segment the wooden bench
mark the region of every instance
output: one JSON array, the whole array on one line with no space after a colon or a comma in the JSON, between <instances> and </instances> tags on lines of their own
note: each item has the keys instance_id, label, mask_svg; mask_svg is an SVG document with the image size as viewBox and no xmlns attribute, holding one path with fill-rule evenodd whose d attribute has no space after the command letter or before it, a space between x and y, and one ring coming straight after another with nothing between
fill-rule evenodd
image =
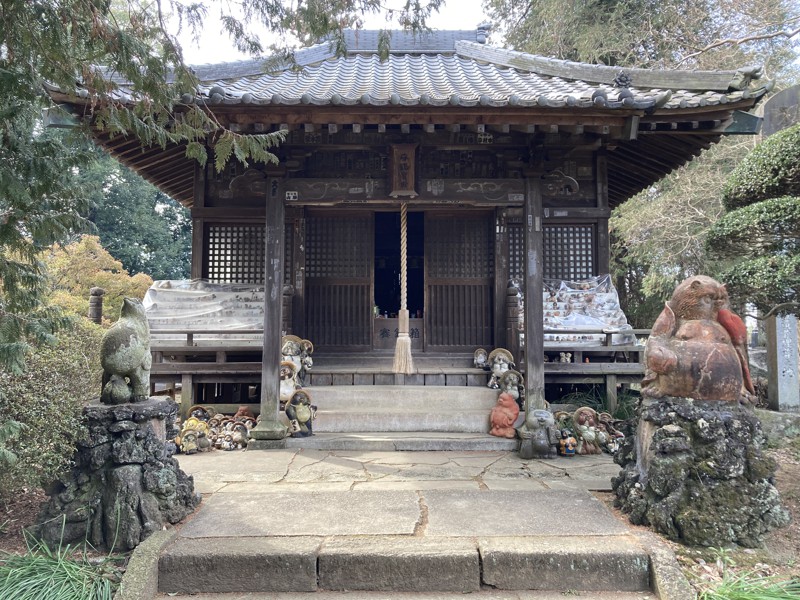
<instances>
[{"instance_id":1,"label":"wooden bench","mask_svg":"<svg viewBox=\"0 0 800 600\"><path fill-rule=\"evenodd\" d=\"M545 383L598 384L604 384L606 393L607 408L612 413L616 410L618 397L617 389L620 384L640 383L645 370L644 365L644 344L613 344L613 337L622 333L635 335L638 340L650 335L650 329L631 329L620 331L612 328L602 332L604 338L602 342L544 342L544 354L554 357L562 352L572 353L572 361L567 363L555 362L544 362ZM573 329L545 329L543 333L551 335L568 336L601 335L597 330ZM522 353L525 348L520 344Z\"/></svg>"}]
</instances>

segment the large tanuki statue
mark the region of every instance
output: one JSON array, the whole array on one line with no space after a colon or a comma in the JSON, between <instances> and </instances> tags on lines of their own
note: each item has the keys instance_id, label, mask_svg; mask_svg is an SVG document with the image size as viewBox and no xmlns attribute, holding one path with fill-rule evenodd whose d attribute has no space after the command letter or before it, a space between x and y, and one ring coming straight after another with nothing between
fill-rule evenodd
<instances>
[{"instance_id":1,"label":"large tanuki statue","mask_svg":"<svg viewBox=\"0 0 800 600\"><path fill-rule=\"evenodd\" d=\"M746 355L746 330L741 319L730 311L725 286L706 276L693 276L679 284L654 325L645 350L646 371L643 383L643 397L635 418L625 423L625 438L614 459L624 470L612 480L617 506L627 513L634 524L650 526L666 537L692 545L723 546L732 543L748 546L761 546L766 532L785 525L790 520L771 481L777 466L763 451L765 440L760 421L748 402L754 397Z\"/></svg>"},{"instance_id":2,"label":"large tanuki statue","mask_svg":"<svg viewBox=\"0 0 800 600\"><path fill-rule=\"evenodd\" d=\"M666 396L685 397L701 400L734 401L749 401L755 394L749 372L747 353L747 332L743 321L729 309L728 295L724 285L707 276L693 276L680 283L654 325L645 350L646 373L643 382L643 392L646 397L659 398Z\"/></svg>"}]
</instances>

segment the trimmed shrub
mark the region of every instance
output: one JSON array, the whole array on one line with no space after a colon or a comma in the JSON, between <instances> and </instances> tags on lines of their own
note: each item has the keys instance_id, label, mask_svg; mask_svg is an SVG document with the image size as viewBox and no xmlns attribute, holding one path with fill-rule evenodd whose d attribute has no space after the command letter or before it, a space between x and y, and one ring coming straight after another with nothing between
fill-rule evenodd
<instances>
[{"instance_id":1,"label":"trimmed shrub","mask_svg":"<svg viewBox=\"0 0 800 600\"><path fill-rule=\"evenodd\" d=\"M800 197L783 197L766 200L734 210L726 214L711 227L706 239L706 247L719 257L760 257L766 253L785 254L797 253L800 242Z\"/></svg>"},{"instance_id":2,"label":"trimmed shrub","mask_svg":"<svg viewBox=\"0 0 800 600\"><path fill-rule=\"evenodd\" d=\"M748 154L734 170L723 191L723 204L728 211L768 199L783 196L800 196L800 124L788 128L769 137Z\"/></svg>"},{"instance_id":3,"label":"trimmed shrub","mask_svg":"<svg viewBox=\"0 0 800 600\"><path fill-rule=\"evenodd\" d=\"M24 487L42 487L47 485L69 466L76 444L86 433L79 414L84 404L99 396L102 372L99 355L100 345L104 329L85 320L76 320L74 328L62 331L54 345L39 345L29 356L27 369L21 376L0 370L0 415L25 426L14 439L7 442L7 448L19 458L14 465L0 465L0 494L7 494Z\"/></svg>"}]
</instances>

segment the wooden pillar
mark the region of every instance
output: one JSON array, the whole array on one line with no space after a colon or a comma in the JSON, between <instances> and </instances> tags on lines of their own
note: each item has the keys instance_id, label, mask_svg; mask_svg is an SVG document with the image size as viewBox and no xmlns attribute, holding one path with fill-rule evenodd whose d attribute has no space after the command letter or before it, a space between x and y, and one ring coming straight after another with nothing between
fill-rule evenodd
<instances>
[{"instance_id":1,"label":"wooden pillar","mask_svg":"<svg viewBox=\"0 0 800 600\"><path fill-rule=\"evenodd\" d=\"M543 216L540 174L532 173L526 179L526 186L523 228L524 232L525 270L525 296L524 300L525 320L526 390L527 408L526 422L531 429L536 427L532 418L532 410L545 408L544 382L543 305Z\"/></svg>"},{"instance_id":2,"label":"wooden pillar","mask_svg":"<svg viewBox=\"0 0 800 600\"><path fill-rule=\"evenodd\" d=\"M265 246L265 289L263 350L262 359L260 423L250 432L255 441L254 448L281 448L288 429L278 421L279 409L279 369L281 360L280 345L282 334L282 321L284 258L284 223L285 213L282 180L274 177L269 179L266 203Z\"/></svg>"},{"instance_id":3,"label":"wooden pillar","mask_svg":"<svg viewBox=\"0 0 800 600\"><path fill-rule=\"evenodd\" d=\"M194 402L194 387L193 376L190 374L183 374L181 377L181 392L180 415L181 419L184 420L189 416L189 410Z\"/></svg>"},{"instance_id":4,"label":"wooden pillar","mask_svg":"<svg viewBox=\"0 0 800 600\"><path fill-rule=\"evenodd\" d=\"M605 274L610 272L610 245L608 223L608 218L601 218L596 221L597 232L596 263L593 275L598 275ZM599 150L597 156L596 162L597 182L597 202L596 204L598 208L608 209L608 179L607 156L605 150Z\"/></svg>"},{"instance_id":5,"label":"wooden pillar","mask_svg":"<svg viewBox=\"0 0 800 600\"><path fill-rule=\"evenodd\" d=\"M294 287L294 294L292 300L292 325L293 333L302 338L306 338L305 309L305 254L306 250L305 229L305 219L303 215L294 219L294 233L293 238L294 246L292 254L293 258L292 272L294 280L292 283Z\"/></svg>"},{"instance_id":6,"label":"wooden pillar","mask_svg":"<svg viewBox=\"0 0 800 600\"><path fill-rule=\"evenodd\" d=\"M194 209L201 209L205 207L205 185L206 181L205 172L205 168L198 164L195 166L194 187L194 202L192 210L192 240L190 277L193 279L198 279L203 277L203 268L206 250L205 245L205 222L203 218L199 218L194 215Z\"/></svg>"},{"instance_id":7,"label":"wooden pillar","mask_svg":"<svg viewBox=\"0 0 800 600\"><path fill-rule=\"evenodd\" d=\"M511 343L506 334L507 326L507 311L506 300L509 275L509 244L505 209L497 209L495 213L495 271L494 294L495 301L494 320L494 346L508 348ZM519 357L515 354L515 358L519 361Z\"/></svg>"}]
</instances>

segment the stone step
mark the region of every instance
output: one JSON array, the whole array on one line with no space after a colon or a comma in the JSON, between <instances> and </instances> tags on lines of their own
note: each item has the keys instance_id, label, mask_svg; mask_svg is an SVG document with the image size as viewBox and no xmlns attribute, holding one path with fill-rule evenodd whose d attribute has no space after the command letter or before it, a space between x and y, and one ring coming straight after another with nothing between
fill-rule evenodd
<instances>
[{"instance_id":1,"label":"stone step","mask_svg":"<svg viewBox=\"0 0 800 600\"><path fill-rule=\"evenodd\" d=\"M239 592L244 593L340 591L478 593L487 585L496 590L533 590L566 593L621 592L650 592L650 559L644 548L631 536L619 535L587 537L579 536L448 537L392 536L178 538L159 558L158 591L168 594Z\"/></svg>"},{"instance_id":2,"label":"stone step","mask_svg":"<svg viewBox=\"0 0 800 600\"><path fill-rule=\"evenodd\" d=\"M471 433L489 433L489 409L478 410L434 411L404 410L401 406L394 409L386 408L382 410L319 410L313 424L314 431L320 433L369 432L448 432Z\"/></svg>"},{"instance_id":3,"label":"stone step","mask_svg":"<svg viewBox=\"0 0 800 600\"><path fill-rule=\"evenodd\" d=\"M358 411L388 408L400 408L411 411L452 411L485 409L488 413L497 402L499 391L484 387L460 386L416 386L394 385L377 386L365 385L353 385L351 386L310 386L305 388L309 393L320 410L351 410Z\"/></svg>"},{"instance_id":4,"label":"stone step","mask_svg":"<svg viewBox=\"0 0 800 600\"><path fill-rule=\"evenodd\" d=\"M190 595L158 594L155 600L358 600L465 600L464 594L436 592L427 593L411 592L372 592L368 591L344 592L294 592L195 594ZM569 591L536 591L526 590L522 591L482 589L469 595L466 600L567 600L572 596L581 597ZM582 595L585 598L589 597L593 600L658 600L657 596L650 592L623 592L619 591L607 592L592 591L591 596Z\"/></svg>"},{"instance_id":5,"label":"stone step","mask_svg":"<svg viewBox=\"0 0 800 600\"><path fill-rule=\"evenodd\" d=\"M297 448L332 451L516 451L519 440L495 437L485 433L407 431L409 432L374 432L316 433L311 437L288 438L285 441L287 448ZM258 450L259 440L251 440L248 449Z\"/></svg>"}]
</instances>

